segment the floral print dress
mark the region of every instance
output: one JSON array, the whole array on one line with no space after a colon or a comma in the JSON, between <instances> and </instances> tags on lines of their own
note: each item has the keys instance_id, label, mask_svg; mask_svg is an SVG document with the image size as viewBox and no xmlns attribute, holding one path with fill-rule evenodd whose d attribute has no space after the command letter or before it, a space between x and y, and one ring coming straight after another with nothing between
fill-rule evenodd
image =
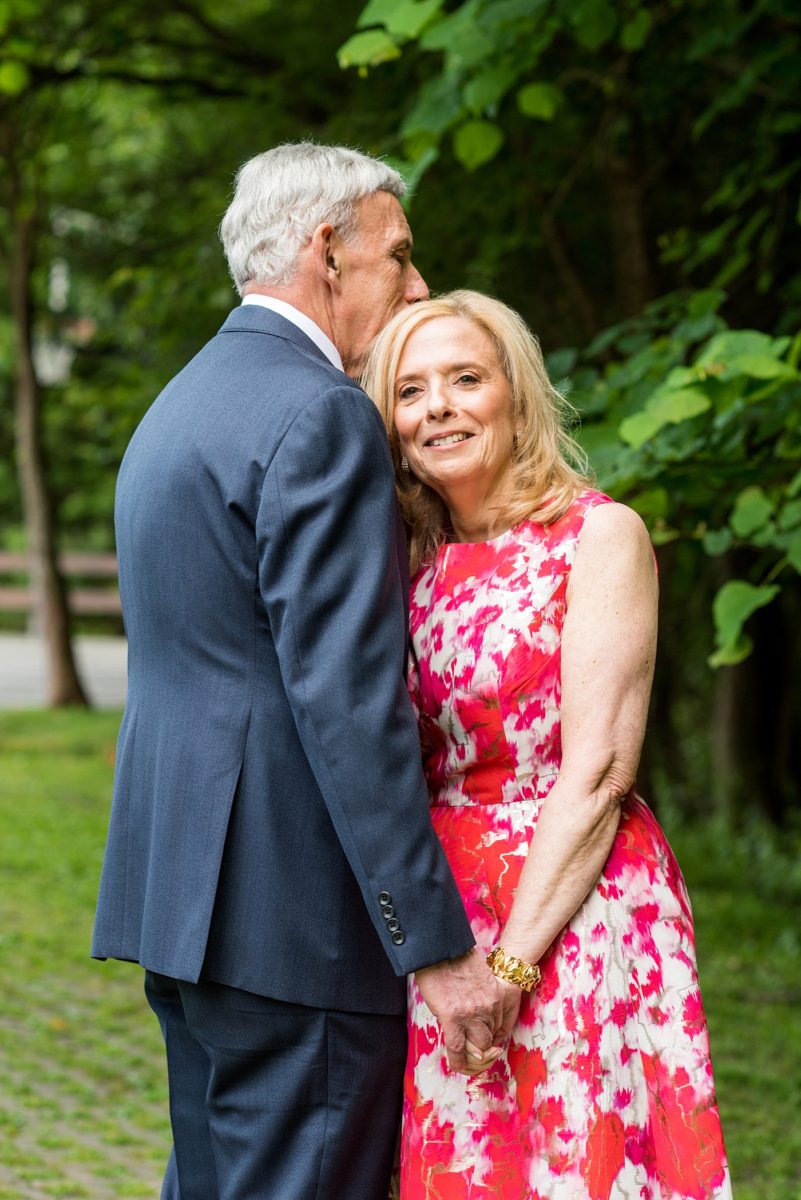
<instances>
[{"instance_id":1,"label":"floral print dress","mask_svg":"<svg viewBox=\"0 0 801 1200\"><path fill-rule=\"evenodd\" d=\"M449 1072L437 1023L409 980L410 1039L405 1088L401 1167L401 1200L725 1200L731 1193L711 1070L708 1037L698 984L691 910L681 873L663 834L647 806L633 792L624 803L619 830L597 885L541 961L542 983L524 1002L505 1053L485 1074L470 1078ZM569 575L586 512L609 498L588 490L550 527L528 521L485 543L445 545L413 581L411 602L412 656L410 688L418 713L433 821L449 859L480 949L489 953L503 930L543 799L555 782L560 764L560 644Z\"/></svg>"}]
</instances>

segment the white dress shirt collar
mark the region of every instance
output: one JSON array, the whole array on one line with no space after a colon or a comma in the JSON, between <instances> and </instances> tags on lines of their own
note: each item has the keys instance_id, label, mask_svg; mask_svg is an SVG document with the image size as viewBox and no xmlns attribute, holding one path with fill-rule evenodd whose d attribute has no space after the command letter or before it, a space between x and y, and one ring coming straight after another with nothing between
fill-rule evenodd
<instances>
[{"instance_id":1,"label":"white dress shirt collar","mask_svg":"<svg viewBox=\"0 0 801 1200\"><path fill-rule=\"evenodd\" d=\"M284 301L273 297L255 293L251 293L242 298L242 304L256 304L276 312L299 328L322 352L333 365L340 371L344 371L342 360L335 346L319 326L301 311Z\"/></svg>"}]
</instances>

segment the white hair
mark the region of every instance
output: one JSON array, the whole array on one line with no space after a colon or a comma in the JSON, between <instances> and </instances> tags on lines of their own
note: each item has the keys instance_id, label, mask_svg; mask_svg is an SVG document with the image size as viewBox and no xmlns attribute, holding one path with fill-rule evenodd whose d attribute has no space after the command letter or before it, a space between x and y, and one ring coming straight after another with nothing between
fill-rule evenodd
<instances>
[{"instance_id":1,"label":"white hair","mask_svg":"<svg viewBox=\"0 0 801 1200\"><path fill-rule=\"evenodd\" d=\"M247 161L238 171L234 195L219 228L231 276L240 294L245 284L278 285L290 282L295 273L299 253L320 223L330 223L345 240L353 235L357 226L356 202L376 192L384 190L399 198L405 194L405 184L400 174L382 161L346 147L320 145L308 142L282 144Z\"/></svg>"}]
</instances>

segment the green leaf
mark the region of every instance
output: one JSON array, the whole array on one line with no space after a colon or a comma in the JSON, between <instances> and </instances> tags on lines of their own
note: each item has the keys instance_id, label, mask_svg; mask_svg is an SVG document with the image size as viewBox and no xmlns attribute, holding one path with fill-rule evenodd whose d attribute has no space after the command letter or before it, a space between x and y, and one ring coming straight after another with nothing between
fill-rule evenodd
<instances>
[{"instance_id":1,"label":"green leaf","mask_svg":"<svg viewBox=\"0 0 801 1200\"><path fill-rule=\"evenodd\" d=\"M665 387L671 389L680 389L698 382L704 377L694 368L675 367L669 372L665 380Z\"/></svg>"},{"instance_id":2,"label":"green leaf","mask_svg":"<svg viewBox=\"0 0 801 1200\"><path fill-rule=\"evenodd\" d=\"M461 92L449 76L436 76L425 83L418 93L417 102L404 120L400 131L405 142L417 135L424 134L437 141L458 118L462 112ZM418 158L419 152L412 156Z\"/></svg>"},{"instance_id":3,"label":"green leaf","mask_svg":"<svg viewBox=\"0 0 801 1200\"><path fill-rule=\"evenodd\" d=\"M624 442L633 447L638 449L664 426L664 422L652 413L644 411L627 418L622 422L619 428L620 436Z\"/></svg>"},{"instance_id":4,"label":"green leaf","mask_svg":"<svg viewBox=\"0 0 801 1200\"><path fill-rule=\"evenodd\" d=\"M561 379L569 375L575 368L578 356L577 350L573 348L563 348L547 353L546 360L549 377L554 380Z\"/></svg>"},{"instance_id":5,"label":"green leaf","mask_svg":"<svg viewBox=\"0 0 801 1200\"><path fill-rule=\"evenodd\" d=\"M404 0L369 0L359 15L356 28L361 29L379 25L387 26L393 12Z\"/></svg>"},{"instance_id":6,"label":"green leaf","mask_svg":"<svg viewBox=\"0 0 801 1200\"><path fill-rule=\"evenodd\" d=\"M687 314L691 321L716 312L726 300L726 293L719 289L709 288L699 290L691 294L687 306Z\"/></svg>"},{"instance_id":7,"label":"green leaf","mask_svg":"<svg viewBox=\"0 0 801 1200\"><path fill-rule=\"evenodd\" d=\"M756 586L741 580L733 580L724 584L713 600L713 612L718 648L709 660L711 666L727 665L741 661L750 653L751 647L742 636L742 628L746 620L758 609L770 603L781 589L776 585Z\"/></svg>"},{"instance_id":8,"label":"green leaf","mask_svg":"<svg viewBox=\"0 0 801 1200\"><path fill-rule=\"evenodd\" d=\"M753 640L747 635L741 633L733 643L719 649L707 658L708 665L714 668L727 665L736 665L748 658L753 648Z\"/></svg>"},{"instance_id":9,"label":"green leaf","mask_svg":"<svg viewBox=\"0 0 801 1200\"><path fill-rule=\"evenodd\" d=\"M751 535L750 540L753 545L757 547L776 547L777 545L783 548L784 540L778 532L773 521L769 520L768 522L759 528Z\"/></svg>"},{"instance_id":10,"label":"green leaf","mask_svg":"<svg viewBox=\"0 0 801 1200\"><path fill-rule=\"evenodd\" d=\"M468 67L472 67L494 57L495 46L493 40L483 36L479 26L483 0L467 0L459 8L429 25L420 36L419 47L427 51L444 51L446 72L458 73Z\"/></svg>"},{"instance_id":11,"label":"green leaf","mask_svg":"<svg viewBox=\"0 0 801 1200\"><path fill-rule=\"evenodd\" d=\"M792 529L801 524L801 499L795 499L788 502L783 506L778 519L778 526L780 530L785 531Z\"/></svg>"},{"instance_id":12,"label":"green leaf","mask_svg":"<svg viewBox=\"0 0 801 1200\"><path fill-rule=\"evenodd\" d=\"M621 445L615 425L609 422L595 422L582 425L578 438L580 444L589 457L595 469L599 475L603 473L605 466L614 463L621 454Z\"/></svg>"},{"instance_id":13,"label":"green leaf","mask_svg":"<svg viewBox=\"0 0 801 1200\"><path fill-rule=\"evenodd\" d=\"M724 527L720 529L707 530L704 535L702 541L704 550L709 556L716 557L726 552L729 548L732 542L732 536L731 532L728 528Z\"/></svg>"},{"instance_id":14,"label":"green leaf","mask_svg":"<svg viewBox=\"0 0 801 1200\"><path fill-rule=\"evenodd\" d=\"M606 0L579 0L571 5L570 18L574 27L574 35L578 44L591 51L597 50L612 37L617 26L617 19L614 7Z\"/></svg>"},{"instance_id":15,"label":"green leaf","mask_svg":"<svg viewBox=\"0 0 801 1200\"><path fill-rule=\"evenodd\" d=\"M652 395L643 411L625 419L620 426L620 436L629 445L638 448L667 424L678 424L710 409L711 401L704 391L699 388L688 387L675 389L663 386Z\"/></svg>"},{"instance_id":16,"label":"green leaf","mask_svg":"<svg viewBox=\"0 0 801 1200\"><path fill-rule=\"evenodd\" d=\"M354 34L337 51L338 62L341 68L375 66L400 57L401 52L393 38L381 30L374 29Z\"/></svg>"},{"instance_id":17,"label":"green leaf","mask_svg":"<svg viewBox=\"0 0 801 1200\"><path fill-rule=\"evenodd\" d=\"M711 401L704 391L698 388L688 387L677 389L666 389L658 391L650 400L647 407L649 411L660 418L663 424L670 423L676 424L700 414L711 408Z\"/></svg>"},{"instance_id":18,"label":"green leaf","mask_svg":"<svg viewBox=\"0 0 801 1200\"><path fill-rule=\"evenodd\" d=\"M760 486L752 486L743 490L736 499L729 521L730 526L737 535L742 538L747 538L763 527L772 515L775 506Z\"/></svg>"},{"instance_id":19,"label":"green leaf","mask_svg":"<svg viewBox=\"0 0 801 1200\"><path fill-rule=\"evenodd\" d=\"M713 616L721 644L731 643L738 637L744 623L754 612L770 603L780 591L778 585L756 586L742 580L730 580L720 588L713 602Z\"/></svg>"},{"instance_id":20,"label":"green leaf","mask_svg":"<svg viewBox=\"0 0 801 1200\"><path fill-rule=\"evenodd\" d=\"M643 7L635 16L624 25L621 34L620 42L623 49L630 52L636 51L642 48L646 41L652 25L652 18L650 12Z\"/></svg>"},{"instance_id":21,"label":"green leaf","mask_svg":"<svg viewBox=\"0 0 801 1200\"><path fill-rule=\"evenodd\" d=\"M732 358L728 364L730 368L734 368L745 374L757 379L766 380L778 378L798 378L798 372L791 365L784 361L766 354L752 354L750 355L739 355Z\"/></svg>"},{"instance_id":22,"label":"green leaf","mask_svg":"<svg viewBox=\"0 0 801 1200\"><path fill-rule=\"evenodd\" d=\"M744 354L770 354L773 339L769 335L753 330L726 330L714 336L702 350L696 361L700 365Z\"/></svg>"},{"instance_id":23,"label":"green leaf","mask_svg":"<svg viewBox=\"0 0 801 1200\"><path fill-rule=\"evenodd\" d=\"M776 134L794 133L801 128L801 112L784 112L778 114L773 123L773 128Z\"/></svg>"},{"instance_id":24,"label":"green leaf","mask_svg":"<svg viewBox=\"0 0 801 1200\"><path fill-rule=\"evenodd\" d=\"M797 369L783 358L790 344L787 338L773 338L756 330L727 330L714 336L700 354L695 365L721 377L741 375L767 380L798 377Z\"/></svg>"},{"instance_id":25,"label":"green leaf","mask_svg":"<svg viewBox=\"0 0 801 1200\"><path fill-rule=\"evenodd\" d=\"M27 69L22 63L10 61L0 63L0 93L11 96L19 95L27 88L29 81L29 73Z\"/></svg>"},{"instance_id":26,"label":"green leaf","mask_svg":"<svg viewBox=\"0 0 801 1200\"><path fill-rule=\"evenodd\" d=\"M496 105L505 95L516 79L516 72L507 68L492 68L480 72L467 83L463 90L464 102L473 113L479 114Z\"/></svg>"},{"instance_id":27,"label":"green leaf","mask_svg":"<svg viewBox=\"0 0 801 1200\"><path fill-rule=\"evenodd\" d=\"M797 572L801 573L801 530L794 536L787 549L787 556L790 563Z\"/></svg>"},{"instance_id":28,"label":"green leaf","mask_svg":"<svg viewBox=\"0 0 801 1200\"><path fill-rule=\"evenodd\" d=\"M795 497L801 490L801 470L799 470L786 488L786 493L788 497Z\"/></svg>"},{"instance_id":29,"label":"green leaf","mask_svg":"<svg viewBox=\"0 0 801 1200\"><path fill-rule=\"evenodd\" d=\"M361 29L371 26L382 25L391 36L403 39L416 39L442 7L443 0L370 0L360 15L357 26Z\"/></svg>"},{"instance_id":30,"label":"green leaf","mask_svg":"<svg viewBox=\"0 0 801 1200\"><path fill-rule=\"evenodd\" d=\"M429 168L439 158L439 151L435 148L429 146L416 157L411 160L388 156L386 160L390 166L399 171L403 177L408 191L401 202L405 209L409 209L414 198L414 194L422 177Z\"/></svg>"},{"instance_id":31,"label":"green leaf","mask_svg":"<svg viewBox=\"0 0 801 1200\"><path fill-rule=\"evenodd\" d=\"M457 158L465 168L472 171L488 162L496 155L504 141L503 134L498 126L488 121L475 120L467 122L458 128L454 136L454 151Z\"/></svg>"},{"instance_id":32,"label":"green leaf","mask_svg":"<svg viewBox=\"0 0 801 1200\"><path fill-rule=\"evenodd\" d=\"M652 529L650 534L653 545L657 547L668 544L676 540L680 537L679 531L662 524Z\"/></svg>"},{"instance_id":33,"label":"green leaf","mask_svg":"<svg viewBox=\"0 0 801 1200\"><path fill-rule=\"evenodd\" d=\"M669 497L666 489L662 487L647 490L628 498L627 502L645 521L666 517L669 510Z\"/></svg>"},{"instance_id":34,"label":"green leaf","mask_svg":"<svg viewBox=\"0 0 801 1200\"><path fill-rule=\"evenodd\" d=\"M552 120L564 98L562 92L556 87L548 83L529 83L517 92L517 102L520 112L526 116L547 121Z\"/></svg>"}]
</instances>

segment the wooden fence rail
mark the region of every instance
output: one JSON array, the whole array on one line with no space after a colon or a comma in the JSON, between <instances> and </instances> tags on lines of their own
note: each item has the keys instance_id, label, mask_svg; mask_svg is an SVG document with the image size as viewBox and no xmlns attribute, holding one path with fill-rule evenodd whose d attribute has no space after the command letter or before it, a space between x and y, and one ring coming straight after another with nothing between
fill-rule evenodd
<instances>
[{"instance_id":1,"label":"wooden fence rail","mask_svg":"<svg viewBox=\"0 0 801 1200\"><path fill-rule=\"evenodd\" d=\"M97 580L102 584L117 578L117 562L115 554L98 552L67 552L60 556L59 565L68 582L68 599L70 610L77 615L118 616L122 613L117 587L93 586L91 581ZM33 589L18 583L4 584L0 581L0 611L31 614L34 603ZM0 551L0 578L11 576L28 575L30 571L30 557L23 553ZM70 578L80 580L79 584L71 585Z\"/></svg>"}]
</instances>

